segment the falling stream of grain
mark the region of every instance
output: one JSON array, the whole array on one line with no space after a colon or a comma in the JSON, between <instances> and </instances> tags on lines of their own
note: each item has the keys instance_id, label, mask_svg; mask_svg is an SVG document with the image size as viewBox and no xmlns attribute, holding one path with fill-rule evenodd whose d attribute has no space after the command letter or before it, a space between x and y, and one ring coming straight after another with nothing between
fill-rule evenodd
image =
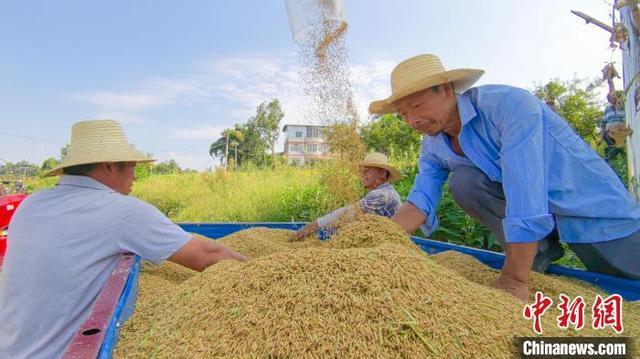
<instances>
[{"instance_id":1,"label":"falling stream of grain","mask_svg":"<svg viewBox=\"0 0 640 359\"><path fill-rule=\"evenodd\" d=\"M321 124L329 127L324 136L334 160L323 164L323 168L321 181L329 192L334 207L357 200L363 194L358 179L358 165L364 154L364 145L358 133L359 116L357 112L348 58L347 41L348 26L346 22L322 21L318 20L300 43L299 50L302 86L307 98L305 109L305 122Z\"/></svg>"}]
</instances>

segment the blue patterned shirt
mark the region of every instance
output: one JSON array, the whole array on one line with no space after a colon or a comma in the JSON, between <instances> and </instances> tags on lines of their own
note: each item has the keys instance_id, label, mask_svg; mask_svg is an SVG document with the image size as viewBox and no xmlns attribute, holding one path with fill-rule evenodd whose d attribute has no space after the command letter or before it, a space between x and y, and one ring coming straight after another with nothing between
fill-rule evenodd
<instances>
[{"instance_id":1,"label":"blue patterned shirt","mask_svg":"<svg viewBox=\"0 0 640 359\"><path fill-rule=\"evenodd\" d=\"M607 130L612 124L617 123L625 123L625 114L624 110L620 109L621 110L617 110L611 105L607 105L604 111L604 115L599 127L600 127L602 131Z\"/></svg>"},{"instance_id":2,"label":"blue patterned shirt","mask_svg":"<svg viewBox=\"0 0 640 359\"><path fill-rule=\"evenodd\" d=\"M399 195L395 188L386 182L367 193L367 195L358 201L358 206L364 213L375 214L383 216L390 217L394 215L401 205L401 200ZM330 231L333 226L343 215L354 216L356 215L355 209L353 205L350 205L340 208L317 219L317 222L321 230L325 230ZM321 239L326 236L320 235Z\"/></svg>"},{"instance_id":3,"label":"blue patterned shirt","mask_svg":"<svg viewBox=\"0 0 640 359\"><path fill-rule=\"evenodd\" d=\"M399 208L401 204L401 200L399 195L395 188L387 182L384 183L368 193L365 197L361 199L358 203L361 209L366 213L375 214L387 217L392 217Z\"/></svg>"}]
</instances>

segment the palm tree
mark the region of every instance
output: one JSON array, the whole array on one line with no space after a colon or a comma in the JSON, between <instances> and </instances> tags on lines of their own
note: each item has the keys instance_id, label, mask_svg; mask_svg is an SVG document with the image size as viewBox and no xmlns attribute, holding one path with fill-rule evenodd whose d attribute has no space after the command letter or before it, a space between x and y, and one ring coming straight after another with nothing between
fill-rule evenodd
<instances>
[{"instance_id":1,"label":"palm tree","mask_svg":"<svg viewBox=\"0 0 640 359\"><path fill-rule=\"evenodd\" d=\"M244 139L244 135L240 130L236 128L237 129L226 129L222 132L221 137L210 145L209 154L213 157L220 157L221 164L224 159L224 165L225 171L227 168L229 147L231 146L235 151L235 160L237 164L237 148Z\"/></svg>"}]
</instances>

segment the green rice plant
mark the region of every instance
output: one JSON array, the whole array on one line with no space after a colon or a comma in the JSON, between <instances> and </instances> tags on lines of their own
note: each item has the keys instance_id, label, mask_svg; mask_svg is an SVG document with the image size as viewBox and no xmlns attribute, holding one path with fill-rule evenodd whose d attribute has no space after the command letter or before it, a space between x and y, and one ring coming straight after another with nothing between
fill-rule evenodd
<instances>
[{"instance_id":1,"label":"green rice plant","mask_svg":"<svg viewBox=\"0 0 640 359\"><path fill-rule=\"evenodd\" d=\"M216 172L194 173L154 176L136 182L132 194L156 206L173 220L179 222L229 222L309 220L312 214L320 213L321 205L326 202L318 183L319 174L311 169L284 168L277 171L267 170L255 170L247 172Z\"/></svg>"}]
</instances>

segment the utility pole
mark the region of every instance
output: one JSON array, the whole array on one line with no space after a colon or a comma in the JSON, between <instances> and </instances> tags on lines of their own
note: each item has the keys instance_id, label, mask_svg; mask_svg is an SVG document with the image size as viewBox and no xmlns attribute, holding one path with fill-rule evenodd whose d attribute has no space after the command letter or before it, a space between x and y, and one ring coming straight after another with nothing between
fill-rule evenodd
<instances>
[{"instance_id":1,"label":"utility pole","mask_svg":"<svg viewBox=\"0 0 640 359\"><path fill-rule=\"evenodd\" d=\"M626 29L628 36L628 44L622 50L623 73L624 87L626 91L626 104L625 111L627 124L633 132L627 140L627 158L629 181L628 185L630 190L635 196L638 201L640 201L640 111L640 86L638 82L640 71L640 40L637 35L636 28L639 24L633 21L640 18L637 2L631 1L629 2L621 2L616 4L620 15L620 21Z\"/></svg>"},{"instance_id":2,"label":"utility pole","mask_svg":"<svg viewBox=\"0 0 640 359\"><path fill-rule=\"evenodd\" d=\"M238 145L237 145L235 146L234 147L234 152L235 156L234 169L236 168L238 163L237 150Z\"/></svg>"},{"instance_id":3,"label":"utility pole","mask_svg":"<svg viewBox=\"0 0 640 359\"><path fill-rule=\"evenodd\" d=\"M229 139L229 135L228 131L226 135L225 148L225 163L224 167L225 171L227 170L228 158Z\"/></svg>"}]
</instances>

